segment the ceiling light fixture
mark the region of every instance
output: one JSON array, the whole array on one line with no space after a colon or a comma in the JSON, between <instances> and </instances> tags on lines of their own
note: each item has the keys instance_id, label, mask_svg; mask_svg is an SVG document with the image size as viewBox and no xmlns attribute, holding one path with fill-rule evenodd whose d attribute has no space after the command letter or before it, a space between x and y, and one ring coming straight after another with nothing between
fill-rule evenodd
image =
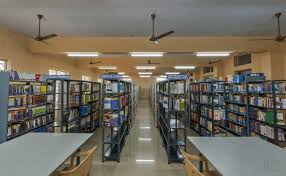
<instances>
[{"instance_id":1,"label":"ceiling light fixture","mask_svg":"<svg viewBox=\"0 0 286 176\"><path fill-rule=\"evenodd\" d=\"M152 72L138 72L139 75L152 75Z\"/></svg>"},{"instance_id":2,"label":"ceiling light fixture","mask_svg":"<svg viewBox=\"0 0 286 176\"><path fill-rule=\"evenodd\" d=\"M136 66L136 69L139 70L155 70L156 68L156 66Z\"/></svg>"},{"instance_id":3,"label":"ceiling light fixture","mask_svg":"<svg viewBox=\"0 0 286 176\"><path fill-rule=\"evenodd\" d=\"M141 75L138 77L143 78L150 78L152 76L148 75Z\"/></svg>"},{"instance_id":4,"label":"ceiling light fixture","mask_svg":"<svg viewBox=\"0 0 286 176\"><path fill-rule=\"evenodd\" d=\"M157 78L156 79L157 82L166 81L168 79L159 77Z\"/></svg>"},{"instance_id":5,"label":"ceiling light fixture","mask_svg":"<svg viewBox=\"0 0 286 176\"><path fill-rule=\"evenodd\" d=\"M127 75L122 75L122 78L129 78L129 76Z\"/></svg>"},{"instance_id":6,"label":"ceiling light fixture","mask_svg":"<svg viewBox=\"0 0 286 176\"><path fill-rule=\"evenodd\" d=\"M167 72L164 74L169 75L177 75L181 73L179 72Z\"/></svg>"},{"instance_id":7,"label":"ceiling light fixture","mask_svg":"<svg viewBox=\"0 0 286 176\"><path fill-rule=\"evenodd\" d=\"M141 141L152 141L152 139L150 138L140 138L139 136L138 140Z\"/></svg>"},{"instance_id":8,"label":"ceiling light fixture","mask_svg":"<svg viewBox=\"0 0 286 176\"><path fill-rule=\"evenodd\" d=\"M231 52L197 52L196 55L198 57L223 57L230 56Z\"/></svg>"},{"instance_id":9,"label":"ceiling light fixture","mask_svg":"<svg viewBox=\"0 0 286 176\"><path fill-rule=\"evenodd\" d=\"M195 66L175 66L174 68L178 70L191 70L195 69Z\"/></svg>"},{"instance_id":10,"label":"ceiling light fixture","mask_svg":"<svg viewBox=\"0 0 286 176\"><path fill-rule=\"evenodd\" d=\"M159 77L163 78L167 78L167 75L162 75Z\"/></svg>"},{"instance_id":11,"label":"ceiling light fixture","mask_svg":"<svg viewBox=\"0 0 286 176\"><path fill-rule=\"evenodd\" d=\"M65 52L66 55L70 57L98 57L99 55L99 53L97 52Z\"/></svg>"},{"instance_id":12,"label":"ceiling light fixture","mask_svg":"<svg viewBox=\"0 0 286 176\"><path fill-rule=\"evenodd\" d=\"M118 68L115 66L98 66L97 68L101 70L115 70Z\"/></svg>"},{"instance_id":13,"label":"ceiling light fixture","mask_svg":"<svg viewBox=\"0 0 286 176\"><path fill-rule=\"evenodd\" d=\"M118 72L118 74L123 75L126 73L124 72Z\"/></svg>"},{"instance_id":14,"label":"ceiling light fixture","mask_svg":"<svg viewBox=\"0 0 286 176\"><path fill-rule=\"evenodd\" d=\"M132 81L132 79L130 78L124 78L121 80L126 81Z\"/></svg>"},{"instance_id":15,"label":"ceiling light fixture","mask_svg":"<svg viewBox=\"0 0 286 176\"><path fill-rule=\"evenodd\" d=\"M164 52L130 52L129 54L133 57L163 57L164 56Z\"/></svg>"}]
</instances>

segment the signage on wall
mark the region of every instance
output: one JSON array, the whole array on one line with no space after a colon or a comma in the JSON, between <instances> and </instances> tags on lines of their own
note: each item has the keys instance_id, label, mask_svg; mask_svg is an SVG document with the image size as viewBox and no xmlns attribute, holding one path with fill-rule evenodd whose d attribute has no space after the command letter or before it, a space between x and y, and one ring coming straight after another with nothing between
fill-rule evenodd
<instances>
[{"instance_id":1,"label":"signage on wall","mask_svg":"<svg viewBox=\"0 0 286 176\"><path fill-rule=\"evenodd\" d=\"M184 74L180 74L178 75L167 75L167 80L184 80L188 79L188 75Z\"/></svg>"},{"instance_id":2,"label":"signage on wall","mask_svg":"<svg viewBox=\"0 0 286 176\"><path fill-rule=\"evenodd\" d=\"M118 80L122 79L122 75L118 74L102 74L101 77L101 79L108 80Z\"/></svg>"}]
</instances>

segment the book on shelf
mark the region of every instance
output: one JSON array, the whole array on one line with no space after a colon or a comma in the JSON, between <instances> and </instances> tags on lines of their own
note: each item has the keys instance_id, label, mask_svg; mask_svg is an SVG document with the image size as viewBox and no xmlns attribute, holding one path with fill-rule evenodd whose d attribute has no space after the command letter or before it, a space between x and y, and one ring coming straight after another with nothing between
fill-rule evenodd
<instances>
[{"instance_id":1,"label":"book on shelf","mask_svg":"<svg viewBox=\"0 0 286 176\"><path fill-rule=\"evenodd\" d=\"M184 82L170 82L170 93L173 94L184 94L185 90L185 86Z\"/></svg>"},{"instance_id":2,"label":"book on shelf","mask_svg":"<svg viewBox=\"0 0 286 176\"><path fill-rule=\"evenodd\" d=\"M185 109L185 99L183 98L178 98L180 99L175 99L174 102L175 102L174 105L174 109L178 111L184 111Z\"/></svg>"},{"instance_id":3,"label":"book on shelf","mask_svg":"<svg viewBox=\"0 0 286 176\"><path fill-rule=\"evenodd\" d=\"M272 97L268 97L252 96L247 97L249 98L249 104L255 106L263 107L267 108L271 108L275 107L273 105L273 99Z\"/></svg>"}]
</instances>

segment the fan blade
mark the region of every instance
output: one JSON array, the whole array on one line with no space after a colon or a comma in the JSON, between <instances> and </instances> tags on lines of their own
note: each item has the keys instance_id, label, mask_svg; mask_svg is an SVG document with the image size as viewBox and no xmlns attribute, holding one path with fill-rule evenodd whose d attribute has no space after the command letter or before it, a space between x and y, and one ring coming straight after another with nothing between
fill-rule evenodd
<instances>
[{"instance_id":1,"label":"fan blade","mask_svg":"<svg viewBox=\"0 0 286 176\"><path fill-rule=\"evenodd\" d=\"M272 41L270 40L274 41L274 39L266 38L263 39L263 38L259 39L252 39L249 41Z\"/></svg>"},{"instance_id":2,"label":"fan blade","mask_svg":"<svg viewBox=\"0 0 286 176\"><path fill-rule=\"evenodd\" d=\"M174 33L174 31L169 31L169 32L162 34L156 37L155 36L156 40L158 40L162 38L166 37Z\"/></svg>"},{"instance_id":3,"label":"fan blade","mask_svg":"<svg viewBox=\"0 0 286 176\"><path fill-rule=\"evenodd\" d=\"M59 35L55 34L51 34L46 36L41 37L42 40L46 40L57 37Z\"/></svg>"}]
</instances>

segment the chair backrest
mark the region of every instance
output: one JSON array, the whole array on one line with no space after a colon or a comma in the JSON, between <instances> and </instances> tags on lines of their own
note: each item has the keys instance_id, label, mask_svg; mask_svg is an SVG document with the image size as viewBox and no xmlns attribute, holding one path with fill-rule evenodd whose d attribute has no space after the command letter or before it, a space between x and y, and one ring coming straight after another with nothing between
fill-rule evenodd
<instances>
[{"instance_id":1,"label":"chair backrest","mask_svg":"<svg viewBox=\"0 0 286 176\"><path fill-rule=\"evenodd\" d=\"M95 153L97 147L96 146L91 149L85 152L85 156L84 158L79 165L72 169L68 171L63 171L59 172L58 176L89 176L92 166L92 160Z\"/></svg>"},{"instance_id":2,"label":"chair backrest","mask_svg":"<svg viewBox=\"0 0 286 176\"><path fill-rule=\"evenodd\" d=\"M187 156L189 155L181 149L181 152L184 158L184 165L187 176L204 176L194 165L188 158Z\"/></svg>"}]
</instances>

